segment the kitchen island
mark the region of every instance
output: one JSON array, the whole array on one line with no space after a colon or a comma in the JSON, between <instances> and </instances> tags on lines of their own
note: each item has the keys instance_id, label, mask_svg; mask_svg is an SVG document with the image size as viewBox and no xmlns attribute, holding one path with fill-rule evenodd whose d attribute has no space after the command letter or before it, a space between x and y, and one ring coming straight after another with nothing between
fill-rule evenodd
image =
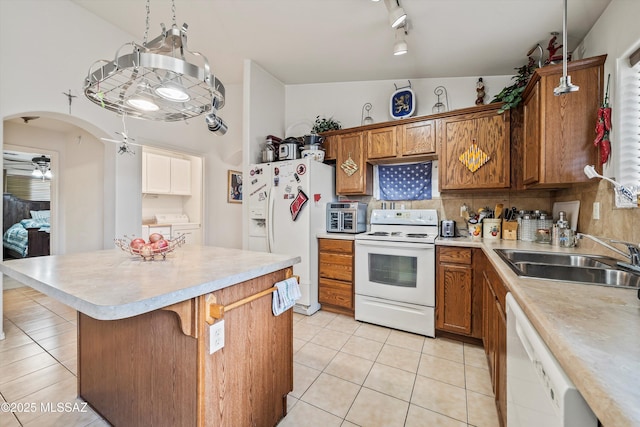
<instances>
[{"instance_id":1,"label":"kitchen island","mask_svg":"<svg viewBox=\"0 0 640 427\"><path fill-rule=\"evenodd\" d=\"M272 315L271 287L277 282L291 276L292 266L300 261L299 257L220 248L187 245L168 255L165 261L146 261L117 249L7 261L0 264L1 272L78 310L78 394L113 425L140 426L231 426L240 425L273 426L286 414L286 395L293 389L292 311L288 310L279 316ZM220 335L213 337L213 332L223 319L224 348L211 353L213 342L222 339ZM246 298L248 302L231 309L229 305Z\"/></svg>"}]
</instances>

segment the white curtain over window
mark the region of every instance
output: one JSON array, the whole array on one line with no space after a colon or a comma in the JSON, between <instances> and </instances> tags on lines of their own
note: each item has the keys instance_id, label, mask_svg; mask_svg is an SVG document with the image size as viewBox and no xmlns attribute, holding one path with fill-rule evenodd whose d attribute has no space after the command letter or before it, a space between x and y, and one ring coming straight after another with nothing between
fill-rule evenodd
<instances>
[{"instance_id":1,"label":"white curtain over window","mask_svg":"<svg viewBox=\"0 0 640 427\"><path fill-rule=\"evenodd\" d=\"M621 63L619 93L621 97L620 110L620 117L617 121L620 125L618 140L619 147L618 154L618 181L624 185L640 185L640 49L638 49L626 60Z\"/></svg>"}]
</instances>

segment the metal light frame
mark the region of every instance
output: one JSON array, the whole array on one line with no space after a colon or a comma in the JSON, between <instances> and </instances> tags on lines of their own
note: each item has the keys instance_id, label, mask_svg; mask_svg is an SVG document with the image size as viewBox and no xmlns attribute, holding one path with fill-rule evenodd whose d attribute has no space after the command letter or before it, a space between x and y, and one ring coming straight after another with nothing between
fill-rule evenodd
<instances>
[{"instance_id":1,"label":"metal light frame","mask_svg":"<svg viewBox=\"0 0 640 427\"><path fill-rule=\"evenodd\" d=\"M142 46L134 42L127 43L119 48L113 61L99 60L92 64L84 83L84 92L88 99L107 110L132 117L150 120L170 122L189 119L211 111L213 98L218 108L223 108L225 100L225 88L221 81L211 74L209 63L205 56L197 52L187 51L187 24L177 27L174 14L174 24L168 29L161 23L162 34L149 42L144 42ZM173 100L155 91L168 84L184 91L186 100ZM148 101L158 106L156 111L147 111L134 107L128 102L141 94ZM200 58L201 66L187 61L185 54ZM133 51L121 55L120 51L128 45ZM148 33L149 9L147 0L147 31Z\"/></svg>"}]
</instances>

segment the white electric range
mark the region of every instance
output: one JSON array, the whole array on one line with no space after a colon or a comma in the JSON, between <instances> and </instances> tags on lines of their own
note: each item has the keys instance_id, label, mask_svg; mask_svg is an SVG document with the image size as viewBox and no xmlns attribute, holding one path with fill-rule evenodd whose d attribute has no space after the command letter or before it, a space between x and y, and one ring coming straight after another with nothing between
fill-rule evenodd
<instances>
[{"instance_id":1,"label":"white electric range","mask_svg":"<svg viewBox=\"0 0 640 427\"><path fill-rule=\"evenodd\" d=\"M437 210L421 209L419 210L373 210L370 219L370 232L355 235L355 318L358 320L433 337L435 336L435 240L438 235Z\"/></svg>"}]
</instances>

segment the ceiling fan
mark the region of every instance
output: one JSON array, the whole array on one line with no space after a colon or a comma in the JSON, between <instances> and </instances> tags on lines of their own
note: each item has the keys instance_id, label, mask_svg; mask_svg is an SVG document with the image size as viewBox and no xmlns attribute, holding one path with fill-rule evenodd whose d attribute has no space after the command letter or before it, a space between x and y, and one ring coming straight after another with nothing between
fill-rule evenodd
<instances>
[{"instance_id":1,"label":"ceiling fan","mask_svg":"<svg viewBox=\"0 0 640 427\"><path fill-rule=\"evenodd\" d=\"M119 135L123 138L119 140L107 138L100 138L103 140L108 142L112 142L120 145L118 150L118 154L128 154L135 155L135 150L131 146L133 145L138 146L142 145L134 143L135 139L129 136L127 132L125 121L125 113L122 114L123 132L114 132Z\"/></svg>"}]
</instances>

